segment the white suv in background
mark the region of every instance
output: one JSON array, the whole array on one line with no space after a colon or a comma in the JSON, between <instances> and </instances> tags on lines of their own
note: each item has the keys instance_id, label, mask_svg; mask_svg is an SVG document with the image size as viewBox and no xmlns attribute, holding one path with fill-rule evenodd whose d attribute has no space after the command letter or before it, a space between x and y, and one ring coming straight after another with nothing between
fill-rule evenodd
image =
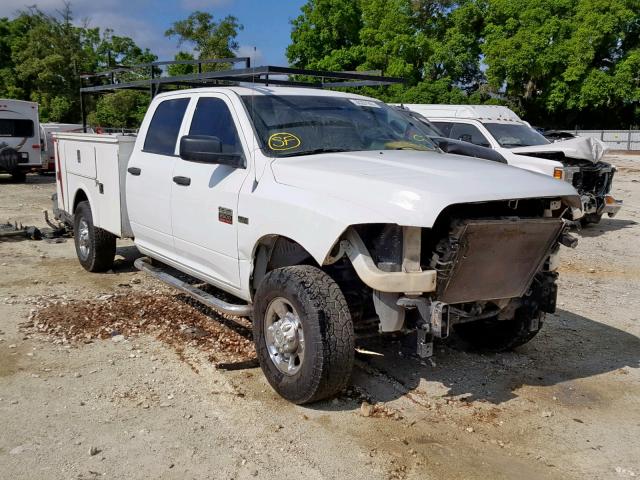
<instances>
[{"instance_id":1,"label":"white suv in background","mask_svg":"<svg viewBox=\"0 0 640 480\"><path fill-rule=\"evenodd\" d=\"M580 193L585 215L582 220L582 224L597 223L605 213L611 217L615 216L621 207L622 202L614 199L610 194L615 167L601 160L606 150L604 143L589 137L579 137L552 143L531 127L529 123L519 118L515 112L504 106L472 105L449 105L405 104L404 107L421 114L433 123L447 137L495 149L513 166L552 176L557 179L563 179L572 184Z\"/></svg>"}]
</instances>

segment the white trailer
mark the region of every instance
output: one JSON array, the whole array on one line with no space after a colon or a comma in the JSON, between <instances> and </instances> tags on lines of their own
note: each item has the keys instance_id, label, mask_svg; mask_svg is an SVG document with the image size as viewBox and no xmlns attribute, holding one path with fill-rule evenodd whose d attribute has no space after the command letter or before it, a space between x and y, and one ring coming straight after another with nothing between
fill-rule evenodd
<instances>
[{"instance_id":1,"label":"white trailer","mask_svg":"<svg viewBox=\"0 0 640 480\"><path fill-rule=\"evenodd\" d=\"M23 180L27 172L33 169L40 169L42 165L40 153L41 148L39 122L38 103L11 99L0 99L0 172L10 173L16 180Z\"/></svg>"}]
</instances>

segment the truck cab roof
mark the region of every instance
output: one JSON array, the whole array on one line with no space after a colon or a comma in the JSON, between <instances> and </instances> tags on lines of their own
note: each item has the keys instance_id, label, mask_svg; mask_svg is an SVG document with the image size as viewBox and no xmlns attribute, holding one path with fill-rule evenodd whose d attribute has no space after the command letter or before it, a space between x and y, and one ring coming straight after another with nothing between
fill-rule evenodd
<instances>
[{"instance_id":1,"label":"truck cab roof","mask_svg":"<svg viewBox=\"0 0 640 480\"><path fill-rule=\"evenodd\" d=\"M159 100L168 97L176 95L182 95L233 92L240 96L257 95L299 96L314 96L333 97L356 98L371 100L378 102L381 101L373 98L353 93L348 93L330 90L326 90L317 88L301 87L250 85L242 85L240 86L226 86L204 87L189 89L183 89L159 94L155 98Z\"/></svg>"},{"instance_id":2,"label":"truck cab roof","mask_svg":"<svg viewBox=\"0 0 640 480\"><path fill-rule=\"evenodd\" d=\"M409 109L417 112L429 118L447 118L466 119L482 121L503 122L511 122L526 123L514 112L507 107L490 105L449 105L427 104L405 104L404 106Z\"/></svg>"}]
</instances>

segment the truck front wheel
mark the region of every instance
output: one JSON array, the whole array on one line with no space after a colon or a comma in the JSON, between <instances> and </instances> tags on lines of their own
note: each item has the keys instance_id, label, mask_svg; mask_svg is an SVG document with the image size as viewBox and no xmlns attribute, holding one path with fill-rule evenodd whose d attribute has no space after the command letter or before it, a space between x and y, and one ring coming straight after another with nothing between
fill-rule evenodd
<instances>
[{"instance_id":1,"label":"truck front wheel","mask_svg":"<svg viewBox=\"0 0 640 480\"><path fill-rule=\"evenodd\" d=\"M355 353L353 324L345 298L337 284L324 271L312 266L303 265L276 269L267 274L257 290L253 319L254 340L260 365L269 383L282 397L296 404L310 403L335 395L345 388L351 376Z\"/></svg>"},{"instance_id":2,"label":"truck front wheel","mask_svg":"<svg viewBox=\"0 0 640 480\"><path fill-rule=\"evenodd\" d=\"M81 265L89 272L103 272L112 268L116 249L116 237L108 231L95 227L93 223L91 209L88 202L84 201L79 203L74 213L74 237L76 252Z\"/></svg>"}]
</instances>

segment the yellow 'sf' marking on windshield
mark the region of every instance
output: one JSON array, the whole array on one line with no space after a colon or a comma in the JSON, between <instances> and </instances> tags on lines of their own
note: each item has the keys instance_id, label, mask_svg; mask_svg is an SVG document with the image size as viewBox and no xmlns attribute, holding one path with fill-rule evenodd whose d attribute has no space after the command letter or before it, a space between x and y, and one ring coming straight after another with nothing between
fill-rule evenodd
<instances>
[{"instance_id":1,"label":"yellow 'sf' marking on windshield","mask_svg":"<svg viewBox=\"0 0 640 480\"><path fill-rule=\"evenodd\" d=\"M293 149L299 147L301 144L301 140L295 135L291 133L285 132L280 132L272 134L269 138L268 145L271 150L278 151Z\"/></svg>"}]
</instances>

